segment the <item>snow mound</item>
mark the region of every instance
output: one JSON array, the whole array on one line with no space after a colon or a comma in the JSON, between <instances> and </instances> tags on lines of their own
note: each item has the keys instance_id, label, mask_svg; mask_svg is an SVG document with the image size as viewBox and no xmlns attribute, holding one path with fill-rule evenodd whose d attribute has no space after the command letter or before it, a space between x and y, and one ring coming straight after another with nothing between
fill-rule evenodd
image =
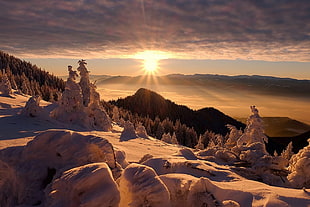
<instances>
[{"instance_id":1,"label":"snow mound","mask_svg":"<svg viewBox=\"0 0 310 207\"><path fill-rule=\"evenodd\" d=\"M119 182L121 197L120 206L130 206L135 207L139 206L166 207L170 207L170 198L168 189L157 175L153 169L147 166L142 165L138 164L130 164L124 171L120 178Z\"/></svg>"},{"instance_id":2,"label":"snow mound","mask_svg":"<svg viewBox=\"0 0 310 207\"><path fill-rule=\"evenodd\" d=\"M20 192L20 181L14 169L4 162L3 163L0 159L0 206L3 207L9 207L14 206L18 203L23 199L22 195Z\"/></svg>"},{"instance_id":3,"label":"snow mound","mask_svg":"<svg viewBox=\"0 0 310 207\"><path fill-rule=\"evenodd\" d=\"M71 169L63 173L61 177L53 182L51 186L51 190L47 194L48 198L45 206L56 207L76 206L95 207L99 206L104 207L118 207L120 199L120 194L117 185L114 180L111 171L109 167L106 163L94 163Z\"/></svg>"},{"instance_id":4,"label":"snow mound","mask_svg":"<svg viewBox=\"0 0 310 207\"><path fill-rule=\"evenodd\" d=\"M101 162L106 162L111 169L115 178L119 177L121 172L120 166L116 162L113 147L106 139L90 135L86 136L78 133L66 130L47 131L38 135L21 150L17 150L14 148L9 148L1 152L1 156L0 158L18 172L18 176L21 180L18 189L18 193L23 199L14 200L16 202L20 202L32 205L41 203L44 195L43 190L53 179L59 177L63 172L72 168L85 165L90 163ZM0 197L3 196L3 186L0 186ZM15 157L16 159L12 161L11 156Z\"/></svg>"},{"instance_id":5,"label":"snow mound","mask_svg":"<svg viewBox=\"0 0 310 207\"><path fill-rule=\"evenodd\" d=\"M188 160L196 160L197 158L196 156L191 149L187 148L183 148L181 149L180 149L178 153L174 154L177 156L179 156L183 157Z\"/></svg>"},{"instance_id":6,"label":"snow mound","mask_svg":"<svg viewBox=\"0 0 310 207\"><path fill-rule=\"evenodd\" d=\"M197 180L199 179L190 175L185 174L173 173L172 173L170 174L161 175L160 178L168 188L170 194L171 206L173 207L177 207L181 206L185 207L185 205L190 207L192 205L186 205L191 184Z\"/></svg>"},{"instance_id":7,"label":"snow mound","mask_svg":"<svg viewBox=\"0 0 310 207\"><path fill-rule=\"evenodd\" d=\"M151 158L153 159L149 159L142 163L143 164L148 166L154 169L158 175L162 175L172 173L179 173L191 175L198 178L201 177L213 177L217 176L213 173L217 170L214 167L201 162L202 161L194 160L175 159L155 158Z\"/></svg>"}]
</instances>

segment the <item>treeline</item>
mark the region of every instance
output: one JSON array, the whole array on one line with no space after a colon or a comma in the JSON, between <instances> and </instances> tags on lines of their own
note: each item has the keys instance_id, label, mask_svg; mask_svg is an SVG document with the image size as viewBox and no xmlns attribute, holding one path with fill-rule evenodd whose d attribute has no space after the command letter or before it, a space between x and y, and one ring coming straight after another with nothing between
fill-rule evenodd
<instances>
[{"instance_id":1,"label":"treeline","mask_svg":"<svg viewBox=\"0 0 310 207\"><path fill-rule=\"evenodd\" d=\"M1 51L0 52L0 80L3 72L5 72L7 75L11 83L13 89L20 91L25 94L32 95L40 95L43 100L49 101L58 100L60 92L64 91L65 82L61 79L53 75L48 72L43 70L35 65L33 65L29 62L24 61L17 58Z\"/></svg>"},{"instance_id":2,"label":"treeline","mask_svg":"<svg viewBox=\"0 0 310 207\"><path fill-rule=\"evenodd\" d=\"M142 116L122 108L118 108L119 114L120 119L122 119L126 121L130 121L132 123L136 126L140 123L144 126L148 134L149 135L158 139L161 139L163 135L168 133L171 135L175 134L179 144L193 148L197 145L199 138L203 142L204 146L208 146L210 140L214 140L218 136L222 136L206 130L203 134L199 136L193 127L189 127L185 124L184 124L179 120L173 121L168 118L161 119L157 116L153 119L148 116ZM113 108L115 107L112 103L102 102L103 105L108 113L110 117L113 117Z\"/></svg>"}]
</instances>

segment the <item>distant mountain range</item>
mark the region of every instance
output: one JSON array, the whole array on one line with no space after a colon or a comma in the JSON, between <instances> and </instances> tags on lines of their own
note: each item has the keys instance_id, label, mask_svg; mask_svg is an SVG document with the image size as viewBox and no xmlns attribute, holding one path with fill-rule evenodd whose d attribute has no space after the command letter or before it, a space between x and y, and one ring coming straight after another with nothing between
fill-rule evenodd
<instances>
[{"instance_id":1,"label":"distant mountain range","mask_svg":"<svg viewBox=\"0 0 310 207\"><path fill-rule=\"evenodd\" d=\"M189 85L193 86L206 87L210 89L221 89L229 91L229 90L233 91L236 90L241 91L252 92L258 94L273 95L294 96L305 97L310 98L310 80L300 80L289 78L282 78L266 76L260 76L256 75L250 76L246 75L232 76L221 75L203 74L186 75L180 74L172 74L164 76L156 76L149 78L146 76L137 76L133 77L129 76L92 76L92 79L97 81L97 85L112 84L129 84L136 85L134 84L145 85L157 84L164 85Z\"/></svg>"},{"instance_id":2,"label":"distant mountain range","mask_svg":"<svg viewBox=\"0 0 310 207\"><path fill-rule=\"evenodd\" d=\"M194 128L198 134L203 134L207 130L211 131L218 134L226 135L228 132L226 125L229 124L236 126L238 128L243 128L246 126L244 124L228 116L216 109L211 107L205 108L198 110L193 110L185 106L176 104L168 99L165 99L160 95L152 91L142 88L140 88L134 95L115 101L111 101L113 104L126 109L143 116L148 116L153 119L157 116L162 120L168 117L170 120L175 121L179 119L182 123Z\"/></svg>"},{"instance_id":3,"label":"distant mountain range","mask_svg":"<svg viewBox=\"0 0 310 207\"><path fill-rule=\"evenodd\" d=\"M270 137L293 137L304 133L308 131L310 131L310 127L309 125L304 123L297 120L292 119L288 117L262 117L264 123L265 133ZM238 118L237 120L243 122L241 123L246 123L247 118Z\"/></svg>"}]
</instances>

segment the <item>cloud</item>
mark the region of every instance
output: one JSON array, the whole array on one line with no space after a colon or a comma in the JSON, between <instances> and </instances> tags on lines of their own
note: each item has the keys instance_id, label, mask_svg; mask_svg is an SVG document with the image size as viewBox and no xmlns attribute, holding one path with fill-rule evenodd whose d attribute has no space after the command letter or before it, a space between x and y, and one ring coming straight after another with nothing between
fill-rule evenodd
<instances>
[{"instance_id":1,"label":"cloud","mask_svg":"<svg viewBox=\"0 0 310 207\"><path fill-rule=\"evenodd\" d=\"M161 50L174 53L176 57L183 58L212 59L253 59L277 61L310 61L309 51L310 45L310 19L310 4L308 0L298 0L294 1L278 0L245 1L241 0L232 1L226 0L177 0L134 0L130 1L94 0L61 0L57 1L35 0L22 1L13 0L0 2L0 21L1 29L0 36L1 42L0 49L15 54L34 57L42 56L77 57L100 57L105 58L127 56L142 50Z\"/></svg>"}]
</instances>

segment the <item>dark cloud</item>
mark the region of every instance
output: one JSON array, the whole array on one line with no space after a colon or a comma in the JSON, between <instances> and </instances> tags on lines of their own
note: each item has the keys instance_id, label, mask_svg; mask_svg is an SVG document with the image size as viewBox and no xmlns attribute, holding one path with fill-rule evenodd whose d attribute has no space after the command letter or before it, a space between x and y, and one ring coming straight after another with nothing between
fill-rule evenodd
<instances>
[{"instance_id":1,"label":"dark cloud","mask_svg":"<svg viewBox=\"0 0 310 207\"><path fill-rule=\"evenodd\" d=\"M150 49L175 52L184 57L212 59L251 59L301 61L310 61L310 2L306 0L297 0L293 1L285 0L237 0L233 1L225 0L135 0L128 1L106 0L62 0L56 1L38 0L18 1L0 1L0 37L1 41L0 49L17 54L41 55L54 56L79 56L118 57L122 54L127 55L138 51Z\"/></svg>"}]
</instances>

